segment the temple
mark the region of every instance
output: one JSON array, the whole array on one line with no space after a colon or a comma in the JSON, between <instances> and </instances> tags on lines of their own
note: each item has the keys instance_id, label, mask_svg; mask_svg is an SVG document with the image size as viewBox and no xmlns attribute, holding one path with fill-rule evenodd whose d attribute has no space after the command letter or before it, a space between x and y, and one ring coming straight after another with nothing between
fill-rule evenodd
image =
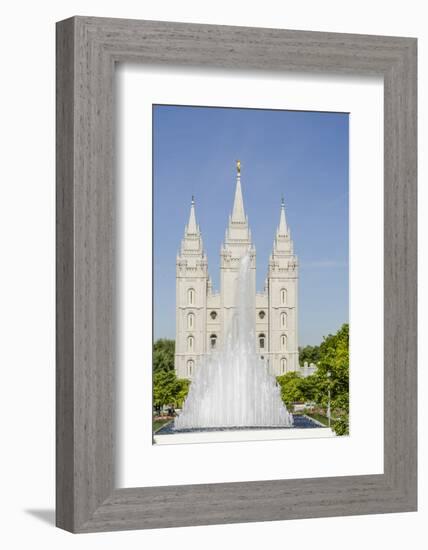
<instances>
[{"instance_id":1,"label":"temple","mask_svg":"<svg viewBox=\"0 0 428 550\"><path fill-rule=\"evenodd\" d=\"M227 327L232 321L236 307L236 284L240 259L246 252L250 253L255 303L256 328L255 343L257 351L266 362L270 372L276 376L299 370L298 345L298 260L294 253L290 230L286 220L285 203L281 200L278 225L271 253L263 292L256 292L256 251L252 241L248 218L245 212L241 180L241 163L237 161L236 185L233 205L221 250L220 279L220 291L214 290L208 271L208 264L201 233L196 217L194 197L191 202L189 217L176 261L176 322L175 369L178 377L191 379L198 365L198 360L207 353L211 353L220 346Z\"/></svg>"}]
</instances>

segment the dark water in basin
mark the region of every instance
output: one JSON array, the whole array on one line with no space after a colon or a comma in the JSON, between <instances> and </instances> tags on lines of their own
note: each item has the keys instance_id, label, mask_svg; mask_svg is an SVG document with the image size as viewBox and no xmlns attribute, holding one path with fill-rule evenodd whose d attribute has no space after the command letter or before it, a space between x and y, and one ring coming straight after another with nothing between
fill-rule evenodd
<instances>
[{"instance_id":1,"label":"dark water in basin","mask_svg":"<svg viewBox=\"0 0 428 550\"><path fill-rule=\"evenodd\" d=\"M293 428L287 428L275 426L269 427L270 426L240 427L236 427L200 428L175 430L173 421L165 425L155 433L164 435L178 433L214 432L231 431L257 430L276 429L292 429L296 428L301 429L308 429L324 427L305 415L293 415L294 424Z\"/></svg>"}]
</instances>

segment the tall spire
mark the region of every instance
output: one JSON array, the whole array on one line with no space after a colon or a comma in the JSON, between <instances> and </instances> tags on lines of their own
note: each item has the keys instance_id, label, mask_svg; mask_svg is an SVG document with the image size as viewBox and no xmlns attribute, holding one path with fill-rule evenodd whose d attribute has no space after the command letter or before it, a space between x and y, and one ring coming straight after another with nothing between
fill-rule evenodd
<instances>
[{"instance_id":1,"label":"tall spire","mask_svg":"<svg viewBox=\"0 0 428 550\"><path fill-rule=\"evenodd\" d=\"M233 222L241 223L245 223L246 220L244 208L242 193L240 177L241 171L241 164L239 160L236 163L237 171L237 175L235 195L233 208L231 220Z\"/></svg>"},{"instance_id":2,"label":"tall spire","mask_svg":"<svg viewBox=\"0 0 428 550\"><path fill-rule=\"evenodd\" d=\"M251 253L252 263L255 267L255 249L251 240L251 232L249 228L247 217L245 213L240 179L241 169L241 164L239 160L236 163L236 185L235 194L232 212L229 217L229 221L221 251L222 262L220 266L224 267L238 269L240 258L246 254L250 248Z\"/></svg>"},{"instance_id":3,"label":"tall spire","mask_svg":"<svg viewBox=\"0 0 428 550\"><path fill-rule=\"evenodd\" d=\"M196 221L195 210L195 204L194 197L192 194L191 206L190 210L189 221L187 227L187 234L192 234L194 235L198 233L198 229Z\"/></svg>"},{"instance_id":4,"label":"tall spire","mask_svg":"<svg viewBox=\"0 0 428 550\"><path fill-rule=\"evenodd\" d=\"M281 205L280 222L278 227L277 234L283 236L287 235L287 226L285 212L285 206L284 199L282 196L281 201Z\"/></svg>"}]
</instances>

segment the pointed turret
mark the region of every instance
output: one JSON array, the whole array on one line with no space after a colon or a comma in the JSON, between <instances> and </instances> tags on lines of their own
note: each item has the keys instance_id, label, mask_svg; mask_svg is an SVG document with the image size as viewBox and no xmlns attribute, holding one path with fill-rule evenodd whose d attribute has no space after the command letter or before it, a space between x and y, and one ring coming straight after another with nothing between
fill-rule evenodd
<instances>
[{"instance_id":1,"label":"pointed turret","mask_svg":"<svg viewBox=\"0 0 428 550\"><path fill-rule=\"evenodd\" d=\"M192 195L188 224L185 227L184 235L178 257L191 257L196 258L198 255L204 263L206 261L200 229L196 221L195 206L195 201Z\"/></svg>"},{"instance_id":2,"label":"pointed turret","mask_svg":"<svg viewBox=\"0 0 428 550\"><path fill-rule=\"evenodd\" d=\"M184 235L181 242L181 246L176 259L176 305L177 311L176 324L175 369L179 378L191 378L198 360L206 350L206 339L202 336L206 330L206 315L208 284L208 267L206 255L204 251L201 232L196 220L194 196L192 197L188 222L185 226Z\"/></svg>"},{"instance_id":3,"label":"pointed turret","mask_svg":"<svg viewBox=\"0 0 428 550\"><path fill-rule=\"evenodd\" d=\"M277 227L273 245L273 249L269 259L268 274L269 314L270 323L269 332L272 355L271 357L273 373L284 374L289 371L295 371L299 370L298 351L298 321L297 314L298 292L298 264L297 257L294 253L290 229L287 223L285 209L284 198L281 202L279 222Z\"/></svg>"},{"instance_id":4,"label":"pointed turret","mask_svg":"<svg viewBox=\"0 0 428 550\"><path fill-rule=\"evenodd\" d=\"M280 222L277 231L277 235L286 236L288 232L285 213L285 207L284 198L282 197L281 201L281 205Z\"/></svg>"},{"instance_id":5,"label":"pointed turret","mask_svg":"<svg viewBox=\"0 0 428 550\"><path fill-rule=\"evenodd\" d=\"M191 205L188 224L187 223L186 230L187 234L194 235L198 234L198 227L196 221L194 196L192 196Z\"/></svg>"},{"instance_id":6,"label":"pointed turret","mask_svg":"<svg viewBox=\"0 0 428 550\"><path fill-rule=\"evenodd\" d=\"M293 243L290 236L290 232L286 222L285 205L283 197L281 201L280 220L277 229L276 234L273 246L273 255L280 254L293 255Z\"/></svg>"}]
</instances>

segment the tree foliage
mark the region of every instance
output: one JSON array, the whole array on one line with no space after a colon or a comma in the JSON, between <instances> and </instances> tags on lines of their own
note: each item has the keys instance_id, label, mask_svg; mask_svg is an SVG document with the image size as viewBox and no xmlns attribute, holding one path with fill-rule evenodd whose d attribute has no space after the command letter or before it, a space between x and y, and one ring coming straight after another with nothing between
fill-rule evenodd
<instances>
[{"instance_id":1,"label":"tree foliage","mask_svg":"<svg viewBox=\"0 0 428 550\"><path fill-rule=\"evenodd\" d=\"M286 404L287 408L290 408L293 403L302 401L305 399L301 384L304 379L296 372L289 372L276 378L280 386L281 390L281 396L284 403Z\"/></svg>"},{"instance_id":2,"label":"tree foliage","mask_svg":"<svg viewBox=\"0 0 428 550\"><path fill-rule=\"evenodd\" d=\"M300 366L304 367L303 366L306 361L308 364L312 363L317 364L320 358L320 346L313 346L307 345L307 346L299 348L299 360Z\"/></svg>"},{"instance_id":3,"label":"tree foliage","mask_svg":"<svg viewBox=\"0 0 428 550\"><path fill-rule=\"evenodd\" d=\"M188 394L190 386L190 381L187 379L178 379L179 384L179 388L175 398L175 407L180 408L182 408L184 402Z\"/></svg>"},{"instance_id":4,"label":"tree foliage","mask_svg":"<svg viewBox=\"0 0 428 550\"><path fill-rule=\"evenodd\" d=\"M345 323L335 335L330 335L324 340L320 346L320 357L317 370L314 374L316 381L316 389L314 397L315 401L325 407L327 407L328 401L328 390L330 389L332 415L333 419L332 428L339 435L343 435L349 433L349 325Z\"/></svg>"},{"instance_id":5,"label":"tree foliage","mask_svg":"<svg viewBox=\"0 0 428 550\"><path fill-rule=\"evenodd\" d=\"M289 372L276 378L281 390L281 396L288 409L289 407L290 409L293 403L308 402L313 401L316 389L315 386L316 382L313 375L303 378L299 372Z\"/></svg>"},{"instance_id":6,"label":"tree foliage","mask_svg":"<svg viewBox=\"0 0 428 550\"><path fill-rule=\"evenodd\" d=\"M159 409L166 405L180 408L187 395L190 383L187 379L178 379L175 372L174 367L175 341L167 339L158 339L153 346L153 404L155 408Z\"/></svg>"},{"instance_id":7,"label":"tree foliage","mask_svg":"<svg viewBox=\"0 0 428 550\"><path fill-rule=\"evenodd\" d=\"M309 361L310 354L307 348L316 349L317 359L317 369L313 375L303 378L297 373L288 373L277 378L280 385L282 398L288 407L295 402L314 402L320 407L327 409L330 389L330 401L332 420L332 427L338 436L349 433L349 324L344 324L336 334L327 336L319 346L308 346L302 349L301 353L306 349L305 361Z\"/></svg>"},{"instance_id":8,"label":"tree foliage","mask_svg":"<svg viewBox=\"0 0 428 550\"><path fill-rule=\"evenodd\" d=\"M184 400L187 395L189 386L189 381L184 379L179 379L177 378L174 370L158 370L153 377L153 403L156 408L160 408L165 405L170 405L176 407L181 407Z\"/></svg>"},{"instance_id":9,"label":"tree foliage","mask_svg":"<svg viewBox=\"0 0 428 550\"><path fill-rule=\"evenodd\" d=\"M154 374L160 371L170 371L174 370L175 341L167 339L158 339L153 346L153 372Z\"/></svg>"}]
</instances>

